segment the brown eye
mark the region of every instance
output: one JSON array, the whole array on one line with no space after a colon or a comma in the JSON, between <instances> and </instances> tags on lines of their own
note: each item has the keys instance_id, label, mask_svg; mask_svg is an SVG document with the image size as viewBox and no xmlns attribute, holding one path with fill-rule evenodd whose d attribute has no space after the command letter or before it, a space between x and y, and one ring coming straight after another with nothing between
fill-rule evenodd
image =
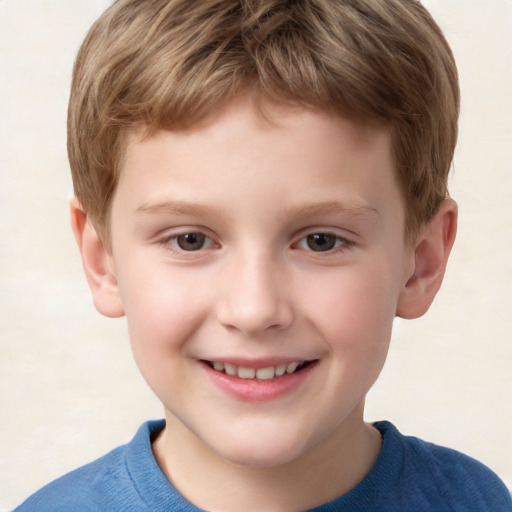
<instances>
[{"instance_id":1,"label":"brown eye","mask_svg":"<svg viewBox=\"0 0 512 512\"><path fill-rule=\"evenodd\" d=\"M204 234L200 233L186 233L181 235L176 236L175 241L179 248L184 251L196 251L202 249L206 245L207 238Z\"/></svg>"},{"instance_id":2,"label":"brown eye","mask_svg":"<svg viewBox=\"0 0 512 512\"><path fill-rule=\"evenodd\" d=\"M352 246L354 243L347 239L334 233L318 231L320 232L314 232L301 238L295 246L300 249L318 253L336 253Z\"/></svg>"},{"instance_id":3,"label":"brown eye","mask_svg":"<svg viewBox=\"0 0 512 512\"><path fill-rule=\"evenodd\" d=\"M336 247L338 239L339 238L331 234L325 233L316 233L307 236L306 241L307 247L313 251L318 252L322 252L331 250Z\"/></svg>"}]
</instances>

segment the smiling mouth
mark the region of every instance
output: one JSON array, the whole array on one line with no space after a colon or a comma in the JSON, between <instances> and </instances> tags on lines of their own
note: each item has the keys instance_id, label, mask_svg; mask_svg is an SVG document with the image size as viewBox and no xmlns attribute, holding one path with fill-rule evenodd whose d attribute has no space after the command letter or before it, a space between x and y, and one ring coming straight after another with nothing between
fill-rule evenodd
<instances>
[{"instance_id":1,"label":"smiling mouth","mask_svg":"<svg viewBox=\"0 0 512 512\"><path fill-rule=\"evenodd\" d=\"M271 380L299 372L313 363L315 361L295 361L287 364L283 364L275 366L270 366L263 368L254 368L239 366L229 363L208 361L204 360L203 362L211 368L216 371L233 377L237 377L241 379L248 379L262 380L266 381Z\"/></svg>"}]
</instances>

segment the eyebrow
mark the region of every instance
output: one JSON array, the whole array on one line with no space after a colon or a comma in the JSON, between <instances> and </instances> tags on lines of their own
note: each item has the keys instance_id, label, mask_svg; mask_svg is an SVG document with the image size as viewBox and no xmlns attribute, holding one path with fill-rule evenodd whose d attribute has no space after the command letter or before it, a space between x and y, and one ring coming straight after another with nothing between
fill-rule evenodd
<instances>
[{"instance_id":1,"label":"eyebrow","mask_svg":"<svg viewBox=\"0 0 512 512\"><path fill-rule=\"evenodd\" d=\"M362 217L368 217L381 214L377 209L363 203L351 201L347 202L335 201L328 201L304 205L292 206L286 213L291 216L296 218L334 214L344 214ZM164 202L148 203L142 205L136 209L136 213L141 215L154 214L162 214L182 216L206 216L210 215L214 212L215 208L206 205L202 205L181 201L162 201Z\"/></svg>"},{"instance_id":2,"label":"eyebrow","mask_svg":"<svg viewBox=\"0 0 512 512\"><path fill-rule=\"evenodd\" d=\"M351 201L346 202L336 201L330 201L326 202L323 202L297 206L291 209L292 216L303 217L333 214L346 214L356 216L366 217L367 216L380 215L379 211L375 208L363 203Z\"/></svg>"},{"instance_id":3,"label":"eyebrow","mask_svg":"<svg viewBox=\"0 0 512 512\"><path fill-rule=\"evenodd\" d=\"M212 209L206 206L180 201L174 202L161 202L144 204L136 209L136 214L164 214L185 216L189 215L204 216L212 213Z\"/></svg>"}]
</instances>

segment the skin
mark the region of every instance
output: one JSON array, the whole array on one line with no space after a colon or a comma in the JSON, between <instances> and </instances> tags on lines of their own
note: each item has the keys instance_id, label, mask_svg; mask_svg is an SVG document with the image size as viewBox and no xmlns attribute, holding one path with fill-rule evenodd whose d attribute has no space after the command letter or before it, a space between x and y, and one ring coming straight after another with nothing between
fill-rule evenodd
<instances>
[{"instance_id":1,"label":"skin","mask_svg":"<svg viewBox=\"0 0 512 512\"><path fill-rule=\"evenodd\" d=\"M380 453L381 435L363 420L364 397L377 378L386 359L394 316L413 318L425 313L439 288L456 230L456 203L447 199L412 244L404 241L405 210L394 173L388 130L365 127L318 111L267 104L267 117L262 117L248 96L234 101L196 128L183 132L135 133L129 143L111 211L111 251L106 251L77 200L72 203L72 222L97 310L108 317L126 315L134 356L143 376L165 407L166 427L152 447L161 469L185 497L200 507L220 511L259 510L291 511L317 506L355 487L371 469ZM204 360L257 366L261 361L315 361L292 389L272 399L241 399L220 389ZM323 245L314 245L314 233Z\"/></svg>"}]
</instances>

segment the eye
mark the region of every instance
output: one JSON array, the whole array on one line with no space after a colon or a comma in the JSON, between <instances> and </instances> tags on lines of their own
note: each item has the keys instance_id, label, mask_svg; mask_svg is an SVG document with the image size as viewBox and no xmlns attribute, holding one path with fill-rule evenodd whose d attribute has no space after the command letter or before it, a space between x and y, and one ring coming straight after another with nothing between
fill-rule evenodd
<instances>
[{"instance_id":1,"label":"eye","mask_svg":"<svg viewBox=\"0 0 512 512\"><path fill-rule=\"evenodd\" d=\"M351 242L341 237L331 233L318 232L310 234L301 239L297 245L297 247L317 252L324 252L331 251L350 244Z\"/></svg>"},{"instance_id":2,"label":"eye","mask_svg":"<svg viewBox=\"0 0 512 512\"><path fill-rule=\"evenodd\" d=\"M188 232L180 234L169 236L159 242L162 244L175 251L182 252L192 252L197 251L211 247L213 245L213 241L203 233L199 232Z\"/></svg>"},{"instance_id":3,"label":"eye","mask_svg":"<svg viewBox=\"0 0 512 512\"><path fill-rule=\"evenodd\" d=\"M176 245L181 249L185 251L195 251L199 250L203 248L207 245L208 240L205 234L199 233L186 233L174 237Z\"/></svg>"}]
</instances>

